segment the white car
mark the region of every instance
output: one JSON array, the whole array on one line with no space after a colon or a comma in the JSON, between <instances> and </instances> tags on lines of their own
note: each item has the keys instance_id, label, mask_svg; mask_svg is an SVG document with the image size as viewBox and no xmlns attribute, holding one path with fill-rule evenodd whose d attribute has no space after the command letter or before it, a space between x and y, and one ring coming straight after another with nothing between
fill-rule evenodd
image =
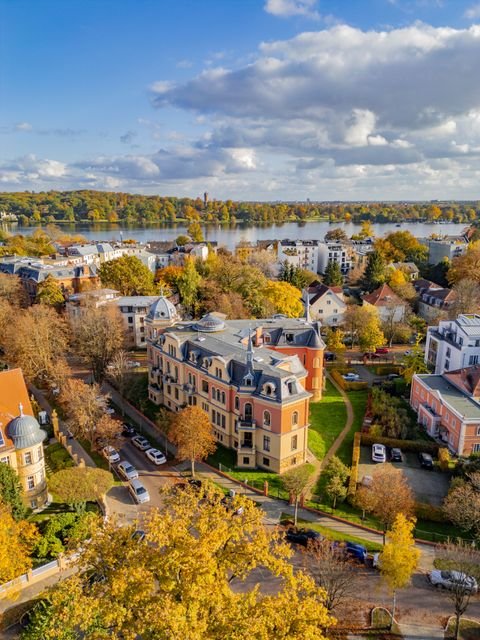
<instances>
[{"instance_id":1,"label":"white car","mask_svg":"<svg viewBox=\"0 0 480 640\"><path fill-rule=\"evenodd\" d=\"M344 380L352 382L353 381L358 381L360 378L359 374L358 374L351 372L350 373L344 374L341 376L345 379Z\"/></svg>"},{"instance_id":2,"label":"white car","mask_svg":"<svg viewBox=\"0 0 480 640\"><path fill-rule=\"evenodd\" d=\"M121 476L123 476L127 481L133 480L138 478L138 472L135 467L125 460L118 464L117 468Z\"/></svg>"},{"instance_id":3,"label":"white car","mask_svg":"<svg viewBox=\"0 0 480 640\"><path fill-rule=\"evenodd\" d=\"M142 451L146 451L146 450L151 448L151 446L150 442L141 436L134 436L131 440L132 444L138 449Z\"/></svg>"},{"instance_id":4,"label":"white car","mask_svg":"<svg viewBox=\"0 0 480 640\"><path fill-rule=\"evenodd\" d=\"M155 448L151 448L145 451L145 453L148 459L156 465L161 465L166 463L167 461L166 456L159 450Z\"/></svg>"},{"instance_id":5,"label":"white car","mask_svg":"<svg viewBox=\"0 0 480 640\"><path fill-rule=\"evenodd\" d=\"M378 462L382 463L386 462L386 447L382 444L373 444L372 447L372 461L374 462Z\"/></svg>"},{"instance_id":6,"label":"white car","mask_svg":"<svg viewBox=\"0 0 480 640\"><path fill-rule=\"evenodd\" d=\"M454 590L458 589L475 594L477 593L478 587L476 579L474 577L458 571L433 570L427 574L428 579L432 585L442 589Z\"/></svg>"},{"instance_id":7,"label":"white car","mask_svg":"<svg viewBox=\"0 0 480 640\"><path fill-rule=\"evenodd\" d=\"M131 494L137 503L144 503L149 501L150 497L148 491L144 486L137 478L129 482L128 488Z\"/></svg>"},{"instance_id":8,"label":"white car","mask_svg":"<svg viewBox=\"0 0 480 640\"><path fill-rule=\"evenodd\" d=\"M109 462L114 464L120 462L120 456L118 452L111 446L107 446L102 449L102 453L103 455Z\"/></svg>"},{"instance_id":9,"label":"white car","mask_svg":"<svg viewBox=\"0 0 480 640\"><path fill-rule=\"evenodd\" d=\"M127 363L126 362L128 368L136 368L141 367L141 363L137 361L128 360Z\"/></svg>"}]
</instances>

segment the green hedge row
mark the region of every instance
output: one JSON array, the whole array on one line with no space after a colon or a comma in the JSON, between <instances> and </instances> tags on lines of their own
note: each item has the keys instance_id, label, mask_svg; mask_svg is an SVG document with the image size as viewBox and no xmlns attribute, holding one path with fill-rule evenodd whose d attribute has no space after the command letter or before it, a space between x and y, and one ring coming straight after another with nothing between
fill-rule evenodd
<instances>
[{"instance_id":1,"label":"green hedge row","mask_svg":"<svg viewBox=\"0 0 480 640\"><path fill-rule=\"evenodd\" d=\"M341 373L337 370L333 370L331 373L332 377L339 385L343 390L350 391L359 390L368 388L368 383L363 381L353 382L348 382L343 378Z\"/></svg>"}]
</instances>

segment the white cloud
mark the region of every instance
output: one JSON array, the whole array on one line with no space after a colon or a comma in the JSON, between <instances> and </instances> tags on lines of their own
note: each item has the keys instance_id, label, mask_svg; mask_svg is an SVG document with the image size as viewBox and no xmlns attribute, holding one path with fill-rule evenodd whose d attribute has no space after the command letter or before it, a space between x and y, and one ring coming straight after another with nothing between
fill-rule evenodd
<instances>
[{"instance_id":1,"label":"white cloud","mask_svg":"<svg viewBox=\"0 0 480 640\"><path fill-rule=\"evenodd\" d=\"M480 18L480 3L479 3L469 7L464 13L464 17L470 20L475 20L479 18Z\"/></svg>"},{"instance_id":2,"label":"white cloud","mask_svg":"<svg viewBox=\"0 0 480 640\"><path fill-rule=\"evenodd\" d=\"M34 128L33 127L30 123L26 122L15 123L14 129L17 131L30 131Z\"/></svg>"},{"instance_id":3,"label":"white cloud","mask_svg":"<svg viewBox=\"0 0 480 640\"><path fill-rule=\"evenodd\" d=\"M286 18L294 16L301 16L312 19L319 19L320 15L315 8L317 4L317 0L267 0L264 6L266 12L276 16Z\"/></svg>"}]
</instances>

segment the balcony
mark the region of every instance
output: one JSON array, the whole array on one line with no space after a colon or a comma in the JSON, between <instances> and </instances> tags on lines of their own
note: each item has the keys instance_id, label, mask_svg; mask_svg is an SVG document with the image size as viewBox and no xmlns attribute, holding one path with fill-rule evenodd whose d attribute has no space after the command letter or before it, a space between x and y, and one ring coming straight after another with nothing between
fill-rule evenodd
<instances>
[{"instance_id":1,"label":"balcony","mask_svg":"<svg viewBox=\"0 0 480 640\"><path fill-rule=\"evenodd\" d=\"M241 442L238 447L237 452L240 454L255 454L256 450L256 446L252 443L248 442Z\"/></svg>"},{"instance_id":2,"label":"balcony","mask_svg":"<svg viewBox=\"0 0 480 640\"><path fill-rule=\"evenodd\" d=\"M428 333L438 340L443 341L452 346L456 349L462 349L462 345L456 342L456 334L446 331L441 332L434 329L429 328Z\"/></svg>"},{"instance_id":3,"label":"balcony","mask_svg":"<svg viewBox=\"0 0 480 640\"><path fill-rule=\"evenodd\" d=\"M242 419L237 419L236 422L236 431L254 431L256 428L256 421L252 419L246 419L248 420Z\"/></svg>"},{"instance_id":4,"label":"balcony","mask_svg":"<svg viewBox=\"0 0 480 640\"><path fill-rule=\"evenodd\" d=\"M436 427L440 424L441 420L441 416L430 406L426 404L421 404L423 405L420 405L419 409L423 410L428 415L429 421L432 426Z\"/></svg>"}]
</instances>

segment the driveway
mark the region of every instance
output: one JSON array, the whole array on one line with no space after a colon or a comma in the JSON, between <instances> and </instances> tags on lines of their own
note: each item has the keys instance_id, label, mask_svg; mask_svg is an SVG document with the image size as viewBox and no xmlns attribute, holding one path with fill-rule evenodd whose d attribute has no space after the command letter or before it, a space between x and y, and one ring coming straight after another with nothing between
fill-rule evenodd
<instances>
[{"instance_id":1,"label":"driveway","mask_svg":"<svg viewBox=\"0 0 480 640\"><path fill-rule=\"evenodd\" d=\"M393 466L402 470L406 477L415 495L417 501L428 503L435 506L440 506L448 491L450 480L448 474L443 473L436 471L429 471L421 468L418 461L417 454L409 452L404 452L404 463L393 463ZM374 470L377 465L371 461L371 447L361 447L361 453L358 477L360 481L365 476L372 476Z\"/></svg>"}]
</instances>

